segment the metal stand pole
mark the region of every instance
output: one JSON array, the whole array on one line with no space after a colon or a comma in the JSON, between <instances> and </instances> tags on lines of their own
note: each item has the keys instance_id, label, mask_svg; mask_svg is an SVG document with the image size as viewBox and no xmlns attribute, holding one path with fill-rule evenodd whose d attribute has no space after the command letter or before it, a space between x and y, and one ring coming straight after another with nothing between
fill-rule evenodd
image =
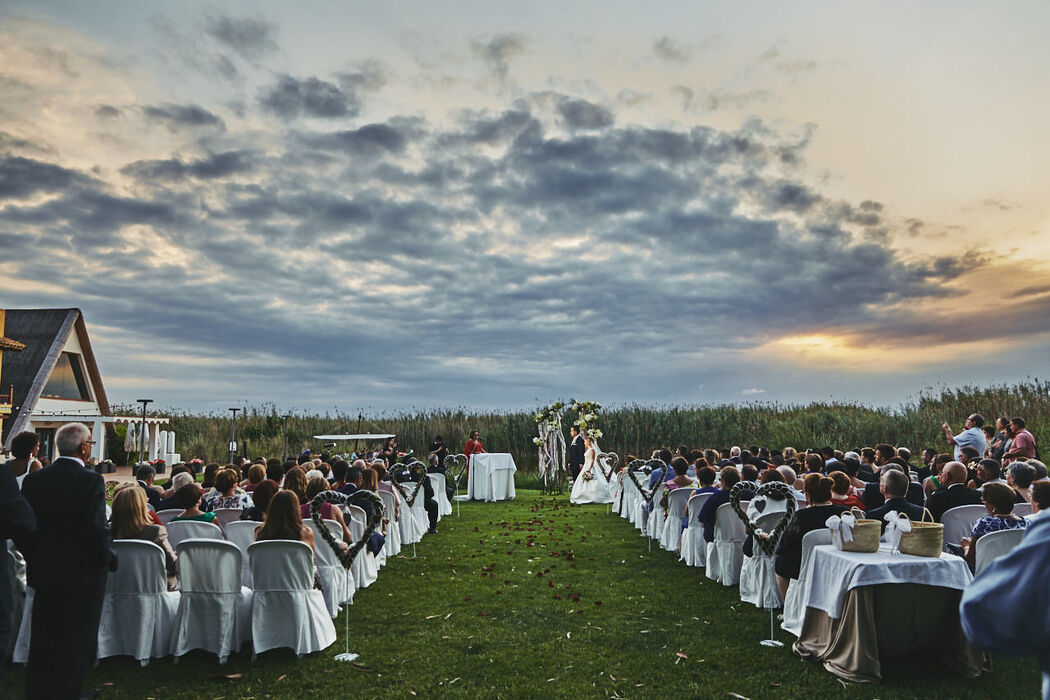
<instances>
[{"instance_id":1,"label":"metal stand pole","mask_svg":"<svg viewBox=\"0 0 1050 700\"><path fill-rule=\"evenodd\" d=\"M356 660L361 655L349 652L349 636L348 632L349 618L349 605L345 605L344 632L344 639L345 649L344 653L339 654L334 657L334 660L340 662L351 662Z\"/></svg>"},{"instance_id":2,"label":"metal stand pole","mask_svg":"<svg viewBox=\"0 0 1050 700\"><path fill-rule=\"evenodd\" d=\"M770 616L770 635L769 639L761 640L760 645L768 647L782 647L784 643L774 638L774 608L769 608Z\"/></svg>"}]
</instances>

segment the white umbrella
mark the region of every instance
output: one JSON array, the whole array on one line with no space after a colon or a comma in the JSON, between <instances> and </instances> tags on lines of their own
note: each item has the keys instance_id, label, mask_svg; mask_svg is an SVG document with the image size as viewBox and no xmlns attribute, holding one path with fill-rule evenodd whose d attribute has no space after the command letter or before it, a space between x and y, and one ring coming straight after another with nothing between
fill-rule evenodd
<instances>
[{"instance_id":1,"label":"white umbrella","mask_svg":"<svg viewBox=\"0 0 1050 700\"><path fill-rule=\"evenodd\" d=\"M137 424L132 422L128 422L127 430L123 448L125 452L131 452L137 450Z\"/></svg>"}]
</instances>

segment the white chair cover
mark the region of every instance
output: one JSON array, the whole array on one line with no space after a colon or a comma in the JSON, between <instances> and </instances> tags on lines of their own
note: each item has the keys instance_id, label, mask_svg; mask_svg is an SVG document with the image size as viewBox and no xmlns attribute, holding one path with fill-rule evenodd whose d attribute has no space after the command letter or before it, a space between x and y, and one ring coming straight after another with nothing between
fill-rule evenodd
<instances>
[{"instance_id":1,"label":"white chair cover","mask_svg":"<svg viewBox=\"0 0 1050 700\"><path fill-rule=\"evenodd\" d=\"M249 520L228 523L224 533L227 540L237 545L242 555L242 585L252 589L251 569L248 554L248 548L255 540L255 530L261 523Z\"/></svg>"},{"instance_id":2,"label":"white chair cover","mask_svg":"<svg viewBox=\"0 0 1050 700\"><path fill-rule=\"evenodd\" d=\"M35 592L31 586L27 586L22 604L22 611L21 620L17 629L17 634L12 652L12 663L27 664L30 643L31 631L32 610Z\"/></svg>"},{"instance_id":3,"label":"white chair cover","mask_svg":"<svg viewBox=\"0 0 1050 700\"><path fill-rule=\"evenodd\" d=\"M942 516L941 521L944 527L944 543L959 544L962 538L971 536L973 527L978 519L988 514L987 508L983 505L964 505L949 509Z\"/></svg>"},{"instance_id":4,"label":"white chair cover","mask_svg":"<svg viewBox=\"0 0 1050 700\"><path fill-rule=\"evenodd\" d=\"M346 517L352 516L360 522L362 534L367 527L368 516L365 510L359 506L350 504L344 508ZM379 552L378 556L373 556L370 551L365 551L361 554L368 554L374 561L377 571L385 565L386 561L386 550L385 545ZM377 494L373 490L368 493ZM349 529L349 522L347 522L348 527Z\"/></svg>"},{"instance_id":5,"label":"white chair cover","mask_svg":"<svg viewBox=\"0 0 1050 700\"><path fill-rule=\"evenodd\" d=\"M412 506L408 507L407 500L402 499L402 507L400 524L402 545L412 544L420 541L423 535L429 528L429 521L425 509L425 494L422 485ZM408 481L401 484L403 493L412 494L417 482Z\"/></svg>"},{"instance_id":6,"label":"white chair cover","mask_svg":"<svg viewBox=\"0 0 1050 700\"><path fill-rule=\"evenodd\" d=\"M728 586L736 585L739 581L743 557L742 547L747 535L744 525L729 503L724 503L717 509L713 542L708 543L707 548L706 577Z\"/></svg>"},{"instance_id":7,"label":"white chair cover","mask_svg":"<svg viewBox=\"0 0 1050 700\"><path fill-rule=\"evenodd\" d=\"M663 508L660 504L665 489L664 482L660 482L654 491L651 508L649 513L644 532L650 538L659 540L663 532L664 512Z\"/></svg>"},{"instance_id":8,"label":"white chair cover","mask_svg":"<svg viewBox=\"0 0 1050 700\"><path fill-rule=\"evenodd\" d=\"M172 548L176 549L179 543L189 538L223 539L223 532L216 524L198 521L179 521L170 521L166 527L168 534L168 539Z\"/></svg>"},{"instance_id":9,"label":"white chair cover","mask_svg":"<svg viewBox=\"0 0 1050 700\"><path fill-rule=\"evenodd\" d=\"M232 651L237 651L250 639L252 591L242 585L242 552L235 543L221 540L190 538L181 542L177 549L181 595L171 640L171 653L177 658L194 649L203 649L217 655L220 664L224 664Z\"/></svg>"},{"instance_id":10,"label":"white chair cover","mask_svg":"<svg viewBox=\"0 0 1050 700\"><path fill-rule=\"evenodd\" d=\"M313 556L310 546L304 542L287 540L273 540L254 543L248 547L255 589L252 601L252 633L253 655L275 648L286 647L293 649L297 656L325 649L336 640L336 632L321 591L313 589Z\"/></svg>"},{"instance_id":11,"label":"white chair cover","mask_svg":"<svg viewBox=\"0 0 1050 700\"><path fill-rule=\"evenodd\" d=\"M438 504L438 519L446 515L451 515L453 511L446 490L446 478L444 474L438 473L428 473L427 476L431 481L435 493L435 497Z\"/></svg>"},{"instance_id":12,"label":"white chair cover","mask_svg":"<svg viewBox=\"0 0 1050 700\"><path fill-rule=\"evenodd\" d=\"M975 542L975 575L979 575L981 571L996 559L1008 553L1020 543L1025 531L1024 529L1018 528L1009 530L997 531L983 535Z\"/></svg>"},{"instance_id":13,"label":"white chair cover","mask_svg":"<svg viewBox=\"0 0 1050 700\"><path fill-rule=\"evenodd\" d=\"M689 566L706 567L706 543L703 537L703 525L699 518L700 511L712 493L693 494L687 503L687 509L688 525L682 535L680 558Z\"/></svg>"},{"instance_id":14,"label":"white chair cover","mask_svg":"<svg viewBox=\"0 0 1050 700\"><path fill-rule=\"evenodd\" d=\"M388 557L395 556L401 551L401 540L400 525L396 516L395 498L393 494L387 491L379 490L378 494L383 502L385 507L389 523L387 527L386 540L384 547L384 552Z\"/></svg>"},{"instance_id":15,"label":"white chair cover","mask_svg":"<svg viewBox=\"0 0 1050 700\"><path fill-rule=\"evenodd\" d=\"M632 494L633 504L629 513L629 519L636 528L644 534L645 530L646 515L644 511L645 500L633 483L628 486ZM638 483L643 485L647 483L649 477L643 472L638 471L634 473Z\"/></svg>"},{"instance_id":16,"label":"white chair cover","mask_svg":"<svg viewBox=\"0 0 1050 700\"><path fill-rule=\"evenodd\" d=\"M239 521L242 514L243 510L239 508L221 508L215 510L216 518L215 523L224 533L226 527L229 523Z\"/></svg>"},{"instance_id":17,"label":"white chair cover","mask_svg":"<svg viewBox=\"0 0 1050 700\"><path fill-rule=\"evenodd\" d=\"M799 579L790 581L785 598L781 628L797 637L800 635L805 610L803 606L803 592L807 577L807 563L814 547L833 543L830 529L822 528L808 532L803 536L800 574Z\"/></svg>"},{"instance_id":18,"label":"white chair cover","mask_svg":"<svg viewBox=\"0 0 1050 700\"><path fill-rule=\"evenodd\" d=\"M24 592L24 583L19 581L17 570L19 566L13 545L9 539L7 545L6 552L0 553L4 558L3 575L0 579L0 585L7 586L10 590L12 605L10 631L7 648L0 649L0 664L12 654L16 644L23 614Z\"/></svg>"},{"instance_id":19,"label":"white chair cover","mask_svg":"<svg viewBox=\"0 0 1050 700\"><path fill-rule=\"evenodd\" d=\"M314 532L315 564L319 573L326 607L331 617L335 618L339 613L343 603L352 603L355 588L351 574L342 564L329 544L323 540L320 530L310 517L303 522ZM342 540L342 529L337 521L325 519L324 524L337 540Z\"/></svg>"},{"instance_id":20,"label":"white chair cover","mask_svg":"<svg viewBox=\"0 0 1050 700\"><path fill-rule=\"evenodd\" d=\"M180 593L168 593L164 550L152 542L137 540L118 540L114 542L119 562L118 570L108 574L98 635L98 659L121 655L132 656L145 667L151 657L162 657L168 655L173 624L179 605Z\"/></svg>"},{"instance_id":21,"label":"white chair cover","mask_svg":"<svg viewBox=\"0 0 1050 700\"><path fill-rule=\"evenodd\" d=\"M1020 517L1026 517L1033 514L1033 509L1030 503L1018 503L1014 505L1012 512Z\"/></svg>"},{"instance_id":22,"label":"white chair cover","mask_svg":"<svg viewBox=\"0 0 1050 700\"><path fill-rule=\"evenodd\" d=\"M754 542L752 557L744 557L740 573L739 590L741 600L763 609L777 608L782 605L777 587L772 554L767 554ZM783 516L783 511L764 514L758 518L757 527L769 533Z\"/></svg>"},{"instance_id":23,"label":"white chair cover","mask_svg":"<svg viewBox=\"0 0 1050 700\"><path fill-rule=\"evenodd\" d=\"M184 509L165 509L157 512L158 517L163 525L167 526L170 521L181 513Z\"/></svg>"},{"instance_id":24,"label":"white chair cover","mask_svg":"<svg viewBox=\"0 0 1050 700\"><path fill-rule=\"evenodd\" d=\"M376 561L366 547L359 552L352 563L351 570L355 585L359 588L366 588L377 580L378 568ZM366 515L362 509L356 506L349 506L350 518L347 525L355 542L363 536L366 527L365 521ZM420 493L418 502L424 494Z\"/></svg>"},{"instance_id":25,"label":"white chair cover","mask_svg":"<svg viewBox=\"0 0 1050 700\"><path fill-rule=\"evenodd\" d=\"M696 489L688 488L675 488L668 496L668 511L664 521L663 530L660 540L661 548L678 554L680 546L686 515L686 506L690 497L694 495Z\"/></svg>"}]
</instances>

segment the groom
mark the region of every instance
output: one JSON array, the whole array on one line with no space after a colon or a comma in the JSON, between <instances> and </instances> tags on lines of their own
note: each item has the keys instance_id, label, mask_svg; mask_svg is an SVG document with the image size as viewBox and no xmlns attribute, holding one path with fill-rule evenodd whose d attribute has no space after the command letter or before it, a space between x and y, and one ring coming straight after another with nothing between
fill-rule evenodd
<instances>
[{"instance_id":1,"label":"groom","mask_svg":"<svg viewBox=\"0 0 1050 700\"><path fill-rule=\"evenodd\" d=\"M575 482L579 474L584 463L585 451L584 440L578 427L574 425L570 427L570 433L572 437L568 454L568 464L573 484Z\"/></svg>"}]
</instances>

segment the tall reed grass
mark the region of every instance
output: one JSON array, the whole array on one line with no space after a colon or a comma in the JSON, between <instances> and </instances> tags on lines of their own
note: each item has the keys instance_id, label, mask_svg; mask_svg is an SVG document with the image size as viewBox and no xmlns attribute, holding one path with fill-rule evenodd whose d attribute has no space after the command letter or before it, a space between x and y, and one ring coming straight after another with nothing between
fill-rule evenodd
<instances>
[{"instance_id":1,"label":"tall reed grass","mask_svg":"<svg viewBox=\"0 0 1050 700\"><path fill-rule=\"evenodd\" d=\"M927 388L914 399L893 407L873 407L855 403L813 403L806 405L759 404L695 406L611 406L603 409L599 427L605 433L600 446L607 451L645 455L658 446L718 447L755 444L778 448L790 446L800 449L829 445L846 449L885 442L918 450L926 446L948 448L939 427L943 419L959 430L969 413L980 412L991 422L997 416L1024 416L1040 447L1050 442L1050 382L1034 379L1019 384L934 390ZM250 456L280 456L286 434L289 453L296 454L308 447L317 451L323 446L312 435L366 432L397 433L400 446L425 456L430 441L439 433L455 451L461 450L471 430L478 428L487 451L511 452L521 472L536 471L537 457L532 438L537 434L532 415L538 407L512 412L483 413L464 408L359 416L355 413L329 412L322 415L295 410L286 415L273 404L249 406L236 422L241 453ZM197 414L181 411L158 411L154 415L168 415L177 437L177 448L185 460L197 456L207 461L225 461L231 425L229 414ZM120 463L127 459L121 448L122 434L111 446L110 456ZM137 407L115 407L119 410L136 411Z\"/></svg>"}]
</instances>

